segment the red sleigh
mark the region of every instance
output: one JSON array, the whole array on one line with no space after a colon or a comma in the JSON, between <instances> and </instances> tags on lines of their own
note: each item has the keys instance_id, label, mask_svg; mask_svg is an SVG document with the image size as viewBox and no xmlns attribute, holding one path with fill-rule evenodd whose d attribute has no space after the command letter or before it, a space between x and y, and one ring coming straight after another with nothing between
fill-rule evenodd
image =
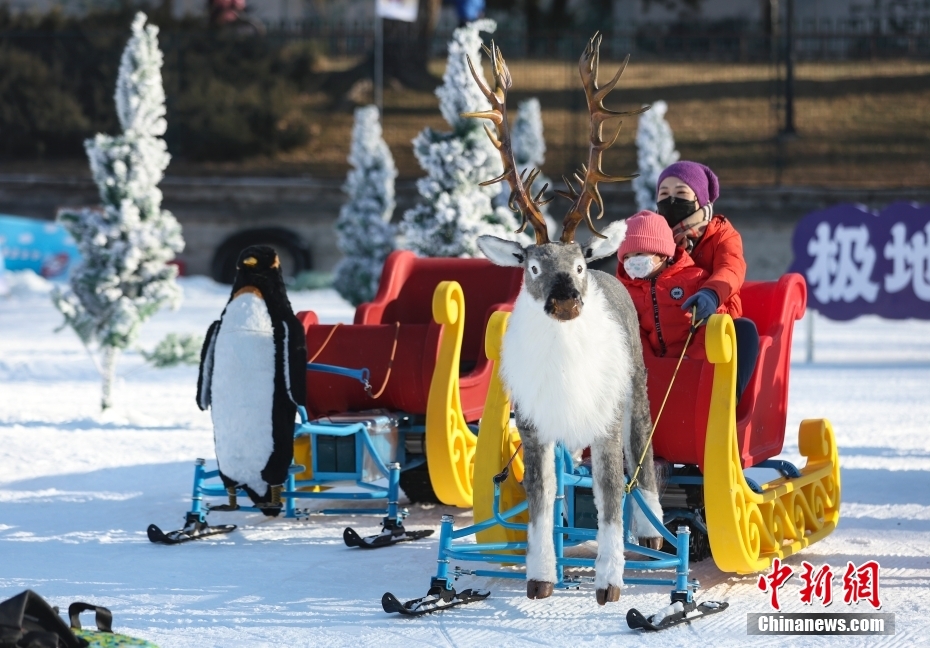
<instances>
[{"instance_id":1,"label":"red sleigh","mask_svg":"<svg viewBox=\"0 0 930 648\"><path fill-rule=\"evenodd\" d=\"M315 363L369 369L371 390L366 391L357 380L311 371L307 375L307 409L310 419L382 409L398 420L400 437L392 460L401 464L401 484L412 499L437 499L446 504L468 507L472 504L472 463L476 441L476 424L481 415L493 368L484 351L485 328L493 312L510 310L521 286L521 273L518 269L497 267L482 259L418 258L412 252L396 252L387 259L376 299L357 308L354 324L338 326L319 324L316 314L308 311L297 314L305 328L308 353ZM297 479L314 480L314 473L338 473L331 469L321 470L318 447L315 456L312 439L297 442L294 461L308 467Z\"/></svg>"}]
</instances>

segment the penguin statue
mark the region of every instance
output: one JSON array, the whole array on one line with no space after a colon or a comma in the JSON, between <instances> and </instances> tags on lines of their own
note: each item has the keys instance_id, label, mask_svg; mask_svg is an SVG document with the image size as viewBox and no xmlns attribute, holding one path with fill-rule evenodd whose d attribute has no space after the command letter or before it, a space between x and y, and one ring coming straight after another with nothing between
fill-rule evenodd
<instances>
[{"instance_id":1,"label":"penguin statue","mask_svg":"<svg viewBox=\"0 0 930 648\"><path fill-rule=\"evenodd\" d=\"M202 350L197 392L197 403L201 410L211 409L216 453L220 474L231 501L223 509L236 510L236 488L243 489L266 515L277 516L281 509L280 494L293 458L296 406L305 404L307 355L304 329L294 314L286 293L278 256L269 246L249 246L241 252L237 261L237 272L230 298L220 318L209 326Z\"/></svg>"}]
</instances>

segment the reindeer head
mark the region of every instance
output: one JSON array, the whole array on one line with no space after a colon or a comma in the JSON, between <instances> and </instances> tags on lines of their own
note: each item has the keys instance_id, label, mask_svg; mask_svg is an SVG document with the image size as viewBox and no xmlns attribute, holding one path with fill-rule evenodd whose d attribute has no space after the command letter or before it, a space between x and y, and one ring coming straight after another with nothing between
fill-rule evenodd
<instances>
[{"instance_id":1,"label":"reindeer head","mask_svg":"<svg viewBox=\"0 0 930 648\"><path fill-rule=\"evenodd\" d=\"M502 157L504 173L481 184L486 185L506 180L512 189L508 206L522 215L521 233L531 223L534 229L537 244L527 246L488 235L479 237L477 245L491 261L499 265L524 267L524 289L544 305L545 313L565 322L581 315L587 287L587 262L616 253L625 232L625 222L615 223L602 234L594 227L590 212L592 203L599 207L598 220L604 215L603 200L598 189L598 182L617 182L631 179L636 176L608 176L601 169L602 153L616 141L621 129L609 140L603 137L603 123L611 118L642 113L646 108L624 113L612 111L604 107L603 100L616 85L629 60L629 55L610 82L600 89L597 82L601 36L597 33L590 40L578 64L590 114L590 145L588 162L573 177L581 185L577 192L571 181L564 178L568 190L556 192L573 202L563 222L563 230L559 242L550 242L545 222L538 208L547 202L542 200L547 184L533 197L530 190L539 170L534 168L523 183L526 172L517 174L506 113L506 95L512 84L512 78L500 51L494 44L484 49L491 59L496 88L492 91L477 72L469 57L468 64L474 78L491 105L490 111L462 114L467 117L488 119L496 125L497 134L485 125L485 130ZM575 230L583 219L594 234L591 242L583 248L574 241Z\"/></svg>"}]
</instances>

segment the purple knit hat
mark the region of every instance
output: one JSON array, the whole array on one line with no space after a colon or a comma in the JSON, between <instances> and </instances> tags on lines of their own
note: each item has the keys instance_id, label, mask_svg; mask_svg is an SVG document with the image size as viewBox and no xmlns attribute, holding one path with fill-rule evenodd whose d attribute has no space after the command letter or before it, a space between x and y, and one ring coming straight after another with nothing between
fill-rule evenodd
<instances>
[{"instance_id":1,"label":"purple knit hat","mask_svg":"<svg viewBox=\"0 0 930 648\"><path fill-rule=\"evenodd\" d=\"M699 207L703 207L709 202L715 202L719 196L719 182L717 177L710 168L702 164L690 161L679 161L672 164L662 171L657 181L656 191L663 180L668 177L677 177L684 181L695 193Z\"/></svg>"}]
</instances>

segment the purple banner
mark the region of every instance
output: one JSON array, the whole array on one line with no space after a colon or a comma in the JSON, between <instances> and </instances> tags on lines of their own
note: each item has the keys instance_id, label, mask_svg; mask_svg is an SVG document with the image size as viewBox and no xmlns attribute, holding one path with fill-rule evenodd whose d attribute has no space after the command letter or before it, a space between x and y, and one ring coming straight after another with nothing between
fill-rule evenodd
<instances>
[{"instance_id":1,"label":"purple banner","mask_svg":"<svg viewBox=\"0 0 930 648\"><path fill-rule=\"evenodd\" d=\"M878 214L867 211L860 205L843 204L806 215L797 226L793 236L794 261L788 271L803 274L808 284L808 306L830 319L847 320L866 314L875 314L892 319L930 319L930 206L899 202L891 205Z\"/></svg>"}]
</instances>

